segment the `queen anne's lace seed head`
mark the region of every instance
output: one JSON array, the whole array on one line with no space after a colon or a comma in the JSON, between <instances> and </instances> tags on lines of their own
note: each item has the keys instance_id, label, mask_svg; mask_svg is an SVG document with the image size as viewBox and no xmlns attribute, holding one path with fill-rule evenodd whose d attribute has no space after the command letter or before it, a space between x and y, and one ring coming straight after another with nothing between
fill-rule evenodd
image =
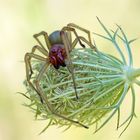
<instances>
[{"instance_id":1,"label":"queen anne's lace seed head","mask_svg":"<svg viewBox=\"0 0 140 140\"><path fill-rule=\"evenodd\" d=\"M108 41L110 41L117 51L120 56L119 59L114 56L99 51L95 52L94 50L88 48L84 49L74 49L71 54L71 58L74 66L75 79L79 98L78 101L75 97L72 78L68 70L62 67L58 70L57 70L50 66L46 73L41 81L40 85L45 94L50 104L54 111L73 120L75 120L87 126L90 126L94 124L98 124L95 131L96 132L102 128L117 112L118 116L117 128L126 125L123 132L124 132L129 125L135 115L135 96L134 83L140 85L140 82L136 79L140 74L140 69L134 69L133 66L132 54L131 52L130 45L134 40L129 41L120 26L117 26L116 31L109 31L102 23L98 18L99 22L105 31L108 36L104 36L96 33L95 34ZM41 103L39 98L35 91L34 91L28 86L26 86L28 90L28 97L31 102L25 105L34 110L36 118L40 118L45 119L49 121L48 125L42 132L52 125L67 126L68 129L73 123L57 117L49 111L46 107L46 105ZM120 106L129 90L131 90L132 96L132 106L130 114L124 121L125 122L120 123ZM128 62L117 41L119 39L123 43L128 55ZM34 62L34 78L40 69L41 63Z\"/></svg>"}]
</instances>

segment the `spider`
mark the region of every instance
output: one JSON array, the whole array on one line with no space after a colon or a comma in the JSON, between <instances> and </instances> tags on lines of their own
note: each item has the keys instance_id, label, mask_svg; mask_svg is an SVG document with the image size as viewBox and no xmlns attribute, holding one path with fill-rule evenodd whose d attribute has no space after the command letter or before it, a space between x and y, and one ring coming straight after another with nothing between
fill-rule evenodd
<instances>
[{"instance_id":1,"label":"spider","mask_svg":"<svg viewBox=\"0 0 140 140\"><path fill-rule=\"evenodd\" d=\"M83 127L88 128L88 127L83 124L82 124L79 122L68 118L55 112L52 108L46 96L44 96L44 94L40 87L39 83L43 75L46 71L49 66L52 65L53 65L55 69L59 69L60 66L65 67L67 66L68 69L71 74L73 82L74 89L75 91L76 97L78 100L78 95L76 89L76 85L74 75L74 70L70 56L70 53L79 41L79 43L84 49L85 45L83 44L82 44L81 40L87 44L96 51L96 49L94 45L92 45L90 33L91 32L73 23L71 23L66 26L65 26L60 30L55 31L53 32L49 35L44 31L34 35L33 36L38 43L39 45L34 46L32 49L31 53L27 53L26 52L25 57L26 75L27 81L31 88L32 88L36 91L39 96L42 103L46 103L46 107L50 110L51 113L58 117L62 118L71 122L79 125ZM31 81L31 77L33 73L32 67L31 64L31 60L32 58L45 62L38 74L34 84ZM78 35L75 29L78 29L84 32L88 35L88 40L81 36L78 36ZM43 36L47 47L48 48L44 47L44 46L39 39L40 36ZM45 57L35 54L36 49L37 50L45 56ZM71 33L73 32L75 36L75 38L73 42Z\"/></svg>"}]
</instances>

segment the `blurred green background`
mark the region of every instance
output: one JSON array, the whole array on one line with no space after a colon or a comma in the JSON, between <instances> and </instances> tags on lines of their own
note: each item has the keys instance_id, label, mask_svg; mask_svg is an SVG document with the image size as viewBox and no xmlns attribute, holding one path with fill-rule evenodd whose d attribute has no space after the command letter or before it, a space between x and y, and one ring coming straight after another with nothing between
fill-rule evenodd
<instances>
[{"instance_id":1,"label":"blurred green background","mask_svg":"<svg viewBox=\"0 0 140 140\"><path fill-rule=\"evenodd\" d=\"M121 131L116 131L116 118L113 118L101 131L96 134L93 134L93 128L86 130L82 128L77 128L73 127L67 131L63 133L63 129L59 129L56 127L49 128L46 132L41 135L37 135L42 129L45 125L45 122L41 121L34 121L33 117L34 117L33 113L27 108L21 105L27 100L25 98L17 94L18 91L25 92L23 81L25 77L25 70L23 61L24 55L26 52L31 50L32 46L36 43L32 36L34 34L44 30L49 33L55 29L59 29L68 23L73 22L92 31L97 32L101 32L101 29L96 19L96 15L110 28L114 27L116 22L117 23L122 26L125 31L130 38L140 37L140 0L76 0L31 0L0 0L0 140L45 140L49 139L54 140L69 140L73 139L82 140L88 139L86 140L106 140L104 139L113 140L118 139L118 136ZM140 140L140 135L139 131L140 127L140 112L139 107L140 97L139 90L140 92L140 87L135 87L138 94L136 103L136 111L138 118L134 119L132 123L128 129L120 139L121 140ZM139 55L140 49L140 40L137 40L132 46L135 67L140 67ZM131 99L128 95L128 100L125 101L124 113L127 113L129 109L129 105L131 104ZM103 50L111 52L111 48L107 47L106 44L101 42Z\"/></svg>"}]
</instances>

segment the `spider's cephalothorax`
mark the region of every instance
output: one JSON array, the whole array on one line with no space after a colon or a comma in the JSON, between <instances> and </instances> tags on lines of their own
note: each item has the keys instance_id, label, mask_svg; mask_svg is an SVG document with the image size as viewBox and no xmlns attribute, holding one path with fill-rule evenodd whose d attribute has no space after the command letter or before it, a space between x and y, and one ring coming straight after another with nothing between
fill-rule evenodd
<instances>
[{"instance_id":1,"label":"spider's cephalothorax","mask_svg":"<svg viewBox=\"0 0 140 140\"><path fill-rule=\"evenodd\" d=\"M66 66L65 62L66 56L67 58L65 47L64 49L64 45L62 41L60 33L61 33L60 31L57 31L53 32L53 33L49 35L49 39L50 41L51 47L49 51L49 60L52 65L57 69L59 69L60 66L64 67Z\"/></svg>"}]
</instances>

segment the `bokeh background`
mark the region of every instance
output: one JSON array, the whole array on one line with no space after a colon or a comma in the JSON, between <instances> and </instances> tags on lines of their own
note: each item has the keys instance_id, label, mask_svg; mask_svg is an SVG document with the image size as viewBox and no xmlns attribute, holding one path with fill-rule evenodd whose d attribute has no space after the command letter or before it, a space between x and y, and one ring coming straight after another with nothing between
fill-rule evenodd
<instances>
[{"instance_id":1,"label":"bokeh background","mask_svg":"<svg viewBox=\"0 0 140 140\"><path fill-rule=\"evenodd\" d=\"M30 51L32 46L36 43L32 36L35 33L37 33L43 30L47 31L49 33L55 29L59 29L68 23L73 22L95 32L101 32L101 29L97 22L96 17L97 16L110 28L114 28L116 22L117 23L122 26L125 31L130 38L140 38L140 0L68 0L0 0L0 140L45 140L49 139L52 140L69 140L73 139L82 140L106 140L104 139L113 140L117 139L120 132L115 130L116 126L116 118L113 118L101 131L96 134L93 134L93 128L86 130L82 128L77 128L73 127L67 131L63 133L63 129L59 129L56 127L49 128L46 132L41 135L37 135L42 129L45 125L45 122L41 121L34 121L34 116L32 112L27 108L21 105L27 100L16 92L25 92L25 89L23 85L23 81L25 78L25 67L23 62L24 54L29 51ZM137 95L136 107L137 119L134 119L130 126L124 134L119 140L140 140L140 134L139 132L140 128L140 111L139 107L140 99L140 87L135 86ZM140 49L140 40L138 39L133 45L132 49L133 53L135 67L140 67L139 55ZM128 112L131 102L129 96L127 101L125 101L124 114ZM103 50L110 52L113 50L108 47L106 43L100 41Z\"/></svg>"}]
</instances>

